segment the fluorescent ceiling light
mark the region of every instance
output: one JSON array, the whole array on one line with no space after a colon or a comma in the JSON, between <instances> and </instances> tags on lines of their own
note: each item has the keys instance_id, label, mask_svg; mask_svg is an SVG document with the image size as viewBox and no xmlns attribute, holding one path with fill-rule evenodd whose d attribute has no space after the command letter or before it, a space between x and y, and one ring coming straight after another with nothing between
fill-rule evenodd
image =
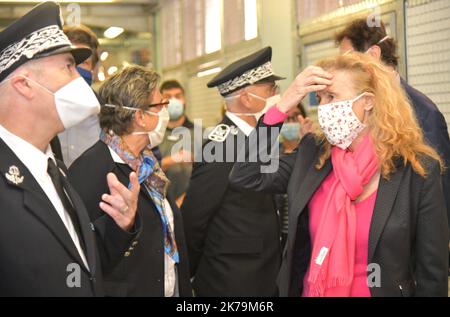
<instances>
[{"instance_id":1,"label":"fluorescent ceiling light","mask_svg":"<svg viewBox=\"0 0 450 317\"><path fill-rule=\"evenodd\" d=\"M117 37L124 32L124 29L120 27L117 27L111 26L104 32L104 36L109 39L113 39Z\"/></svg>"},{"instance_id":2,"label":"fluorescent ceiling light","mask_svg":"<svg viewBox=\"0 0 450 317\"><path fill-rule=\"evenodd\" d=\"M114 66L112 66L108 69L107 73L109 73L107 74L111 76L112 75L118 71L118 67Z\"/></svg>"},{"instance_id":3,"label":"fluorescent ceiling light","mask_svg":"<svg viewBox=\"0 0 450 317\"><path fill-rule=\"evenodd\" d=\"M112 3L118 1L116 0L57 0L58 3ZM44 1L42 0L1 0L0 2L5 3L17 3L15 4L24 3L41 3Z\"/></svg>"},{"instance_id":4,"label":"fluorescent ceiling light","mask_svg":"<svg viewBox=\"0 0 450 317\"><path fill-rule=\"evenodd\" d=\"M200 77L205 77L219 72L223 69L221 67L217 67L215 68L214 68L203 71L197 73L197 77L202 78Z\"/></svg>"},{"instance_id":5,"label":"fluorescent ceiling light","mask_svg":"<svg viewBox=\"0 0 450 317\"><path fill-rule=\"evenodd\" d=\"M101 61L105 61L109 56L109 53L106 51L105 51L101 53L100 58Z\"/></svg>"},{"instance_id":6,"label":"fluorescent ceiling light","mask_svg":"<svg viewBox=\"0 0 450 317\"><path fill-rule=\"evenodd\" d=\"M100 72L99 72L97 76L100 82L106 81L105 80L106 78L104 72L102 71Z\"/></svg>"}]
</instances>

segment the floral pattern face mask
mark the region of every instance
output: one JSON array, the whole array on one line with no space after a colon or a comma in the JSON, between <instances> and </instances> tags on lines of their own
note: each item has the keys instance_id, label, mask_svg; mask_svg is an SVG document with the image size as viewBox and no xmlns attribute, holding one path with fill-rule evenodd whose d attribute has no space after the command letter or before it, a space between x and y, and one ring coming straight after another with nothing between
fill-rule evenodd
<instances>
[{"instance_id":1,"label":"floral pattern face mask","mask_svg":"<svg viewBox=\"0 0 450 317\"><path fill-rule=\"evenodd\" d=\"M359 120L353 110L353 104L367 93L363 93L352 100L342 101L318 106L318 117L320 126L329 142L333 145L345 150L349 147L358 136L367 126Z\"/></svg>"}]
</instances>

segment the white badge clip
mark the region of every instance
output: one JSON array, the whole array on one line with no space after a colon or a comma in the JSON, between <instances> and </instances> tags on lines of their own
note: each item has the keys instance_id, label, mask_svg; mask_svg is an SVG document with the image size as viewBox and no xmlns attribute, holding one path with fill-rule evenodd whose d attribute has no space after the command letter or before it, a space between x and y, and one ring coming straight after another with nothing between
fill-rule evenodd
<instances>
[{"instance_id":1,"label":"white badge clip","mask_svg":"<svg viewBox=\"0 0 450 317\"><path fill-rule=\"evenodd\" d=\"M227 125L223 124L219 124L221 125L216 126L212 132L208 135L209 140L219 142L221 143L224 142L230 133L231 132L231 128Z\"/></svg>"}]
</instances>

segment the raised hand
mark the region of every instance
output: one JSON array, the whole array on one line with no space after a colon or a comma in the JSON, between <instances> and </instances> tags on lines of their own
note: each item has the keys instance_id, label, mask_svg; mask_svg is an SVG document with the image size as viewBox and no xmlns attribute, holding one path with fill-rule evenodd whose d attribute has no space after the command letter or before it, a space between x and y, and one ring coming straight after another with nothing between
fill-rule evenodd
<instances>
[{"instance_id":1,"label":"raised hand","mask_svg":"<svg viewBox=\"0 0 450 317\"><path fill-rule=\"evenodd\" d=\"M139 192L140 192L140 186L137 175L134 172L130 174L130 180L131 188L129 189L122 184L112 172L107 175L107 181L110 192L110 194L105 194L101 197L103 201L100 204L100 208L106 213L115 221L117 225L125 231L130 231L134 225L136 216Z\"/></svg>"},{"instance_id":2,"label":"raised hand","mask_svg":"<svg viewBox=\"0 0 450 317\"><path fill-rule=\"evenodd\" d=\"M305 97L308 93L313 92L321 91L332 85L332 81L333 75L327 72L320 67L312 66L308 66L304 71L299 74L283 95L281 101L277 105L279 110L286 113L297 106Z\"/></svg>"}]
</instances>

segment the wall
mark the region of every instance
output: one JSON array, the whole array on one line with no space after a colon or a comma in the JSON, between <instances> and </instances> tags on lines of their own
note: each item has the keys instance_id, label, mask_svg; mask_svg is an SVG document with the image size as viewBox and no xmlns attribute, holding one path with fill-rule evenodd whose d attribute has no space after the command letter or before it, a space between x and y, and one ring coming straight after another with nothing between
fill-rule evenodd
<instances>
[{"instance_id":1,"label":"wall","mask_svg":"<svg viewBox=\"0 0 450 317\"><path fill-rule=\"evenodd\" d=\"M403 0L382 0L372 1L367 0L363 1L347 1L351 4L315 17L300 21L299 28L300 45L299 48L301 69L316 62L321 59L338 54L338 50L334 42L334 34L342 29L351 21L357 18L366 17L371 14L380 16L383 21L386 25L388 34L396 39L399 48L398 53L400 57L399 67L399 71L402 76L406 76L406 56L404 26L404 21ZM310 105L315 103L311 96L304 101L306 108L314 114L316 107ZM308 14L314 17L313 12L318 12L313 10ZM322 4L328 0L321 0ZM306 0L300 2L311 2Z\"/></svg>"},{"instance_id":2,"label":"wall","mask_svg":"<svg viewBox=\"0 0 450 317\"><path fill-rule=\"evenodd\" d=\"M435 1L409 1L407 8L407 34L408 80L410 84L424 93L436 103L446 118L447 123L450 124L450 1L446 0L437 0Z\"/></svg>"},{"instance_id":3,"label":"wall","mask_svg":"<svg viewBox=\"0 0 450 317\"><path fill-rule=\"evenodd\" d=\"M297 45L296 20L296 5L295 1L289 0L263 0L261 3L261 18L260 29L262 46L272 46L273 50L273 56L272 60L276 73L287 78L287 80L280 82L281 88L285 90L296 76L298 65L296 58Z\"/></svg>"},{"instance_id":4,"label":"wall","mask_svg":"<svg viewBox=\"0 0 450 317\"><path fill-rule=\"evenodd\" d=\"M202 70L214 67L225 67L233 62L271 44L274 50L273 63L275 71L288 79L280 84L284 89L294 78L298 66L296 62L296 26L295 19L296 7L295 0L258 0L258 38L226 46L217 52L194 59L172 67L163 68L161 47L162 43L161 14L156 17L157 36L158 58L158 68L163 75L164 79L177 79L187 88L188 106L187 112L191 119L203 119L206 126L217 124L222 119L223 101L216 89L208 89L205 84L217 74L210 75L206 77L198 78L197 73ZM223 43L227 43L226 34L227 30L223 29ZM165 6L163 1L160 6Z\"/></svg>"}]
</instances>

